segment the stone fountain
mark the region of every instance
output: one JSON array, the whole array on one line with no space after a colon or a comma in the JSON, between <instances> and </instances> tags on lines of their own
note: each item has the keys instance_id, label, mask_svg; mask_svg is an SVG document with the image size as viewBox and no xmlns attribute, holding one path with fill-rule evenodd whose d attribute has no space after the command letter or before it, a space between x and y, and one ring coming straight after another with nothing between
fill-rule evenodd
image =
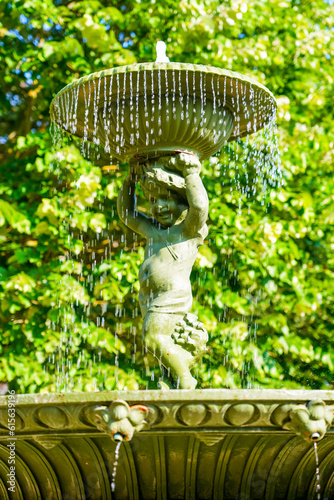
<instances>
[{"instance_id":1,"label":"stone fountain","mask_svg":"<svg viewBox=\"0 0 334 500\"><path fill-rule=\"evenodd\" d=\"M197 382L191 373L192 368L205 352L208 335L201 320L191 312L192 302L190 274L198 249L207 235L208 198L200 176L201 162L216 153L226 143L249 135L263 128L270 130L275 120L276 102L269 90L251 78L226 70L190 64L170 63L163 52L155 63L137 64L102 71L77 80L60 91L51 103L51 116L56 126L83 141L102 147L107 154L129 164L129 170L118 197L118 212L122 222L147 240L145 257L139 272L140 290L139 300L144 322L142 339L148 350L155 355L162 369L157 391L104 392L85 394L20 395L15 398L15 428L8 419L10 396L2 399L0 409L0 484L1 498L96 499L297 499L313 498L319 487L319 478L315 474L314 442L319 442L321 498L334 498L334 442L332 428L334 397L331 391L223 390L195 390ZM138 211L136 205L136 189L138 182L150 206L150 217ZM114 458L116 442L122 442L115 481ZM15 470L9 464L13 447L15 454ZM15 496L7 486L15 482Z\"/></svg>"}]
</instances>

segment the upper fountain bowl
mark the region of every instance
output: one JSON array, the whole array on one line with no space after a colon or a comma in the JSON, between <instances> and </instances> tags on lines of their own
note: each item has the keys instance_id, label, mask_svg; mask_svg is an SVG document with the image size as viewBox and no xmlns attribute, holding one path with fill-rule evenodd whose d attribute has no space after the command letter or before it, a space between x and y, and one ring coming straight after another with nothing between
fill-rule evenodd
<instances>
[{"instance_id":1,"label":"upper fountain bowl","mask_svg":"<svg viewBox=\"0 0 334 500\"><path fill-rule=\"evenodd\" d=\"M178 63L146 63L119 67L92 74L75 81L60 91L52 101L50 111L52 120L68 133L102 146L107 152L124 162L136 154L149 156L181 150L194 152L202 160L208 158L218 151L226 142L254 133L275 118L276 110L276 100L268 89L254 80L241 74L208 66Z\"/></svg>"}]
</instances>

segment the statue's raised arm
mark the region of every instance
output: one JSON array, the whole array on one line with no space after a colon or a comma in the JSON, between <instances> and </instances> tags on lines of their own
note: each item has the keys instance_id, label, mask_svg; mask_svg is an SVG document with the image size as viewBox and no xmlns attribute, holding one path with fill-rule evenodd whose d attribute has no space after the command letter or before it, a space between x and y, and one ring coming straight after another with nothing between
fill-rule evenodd
<instances>
[{"instance_id":1,"label":"statue's raised arm","mask_svg":"<svg viewBox=\"0 0 334 500\"><path fill-rule=\"evenodd\" d=\"M200 177L201 165L198 159L194 154L184 153L180 153L171 160L171 166L175 166L176 170L180 172L185 181L186 195L189 208L184 224L184 231L190 234L200 231L204 228L208 216L209 202L207 193Z\"/></svg>"}]
</instances>

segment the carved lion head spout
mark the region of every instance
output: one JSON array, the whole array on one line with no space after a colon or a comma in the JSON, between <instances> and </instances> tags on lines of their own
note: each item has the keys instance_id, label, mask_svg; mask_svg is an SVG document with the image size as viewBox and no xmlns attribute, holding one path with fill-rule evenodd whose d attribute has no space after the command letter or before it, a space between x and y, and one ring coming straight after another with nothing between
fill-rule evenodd
<instances>
[{"instance_id":1,"label":"carved lion head spout","mask_svg":"<svg viewBox=\"0 0 334 500\"><path fill-rule=\"evenodd\" d=\"M146 406L140 405L129 406L127 402L122 400L116 400L111 403L109 407L105 406L96 406L90 407L86 410L85 414L90 423L96 426L99 430L108 434L115 442L126 441L130 441L135 433L143 429L147 423L145 419L148 414L148 409Z\"/></svg>"},{"instance_id":2,"label":"carved lion head spout","mask_svg":"<svg viewBox=\"0 0 334 500\"><path fill-rule=\"evenodd\" d=\"M306 440L310 442L315 442L319 441L324 437L327 430L330 427L333 420L333 406L327 406L321 399L315 399L305 404L298 404L289 409L282 421L282 427L287 430L292 431Z\"/></svg>"}]
</instances>

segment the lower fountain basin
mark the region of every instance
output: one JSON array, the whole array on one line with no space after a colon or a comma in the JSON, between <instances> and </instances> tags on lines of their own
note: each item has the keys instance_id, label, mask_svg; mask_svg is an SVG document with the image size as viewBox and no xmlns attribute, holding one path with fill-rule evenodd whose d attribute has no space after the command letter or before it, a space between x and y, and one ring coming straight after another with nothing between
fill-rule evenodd
<instances>
[{"instance_id":1,"label":"lower fountain basin","mask_svg":"<svg viewBox=\"0 0 334 500\"><path fill-rule=\"evenodd\" d=\"M284 416L293 408L308 401L321 399L330 410L334 403L333 391L233 390L140 391L31 395L19 395L16 399L16 422L15 437L8 435L8 397L0 397L0 490L2 499L21 498L27 500L46 499L110 499L123 500L230 499L259 500L308 499L315 498L316 485L314 448L312 444L282 427ZM125 399L131 405L139 403L149 408L148 426L132 438L131 442L121 444L117 468L115 492L110 491L116 445L111 438L97 429L87 418L87 408L108 404L120 398ZM320 470L321 498L334 499L334 428L330 427L318 446ZM16 496L7 491L11 442L14 443Z\"/></svg>"}]
</instances>

